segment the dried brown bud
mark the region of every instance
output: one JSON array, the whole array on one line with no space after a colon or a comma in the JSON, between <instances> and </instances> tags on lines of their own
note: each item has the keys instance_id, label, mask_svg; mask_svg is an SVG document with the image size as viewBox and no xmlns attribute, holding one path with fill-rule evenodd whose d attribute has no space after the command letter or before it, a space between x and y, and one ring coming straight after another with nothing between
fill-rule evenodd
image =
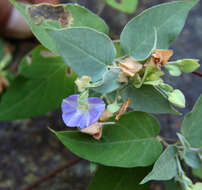
<instances>
[{"instance_id":1,"label":"dried brown bud","mask_svg":"<svg viewBox=\"0 0 202 190\"><path fill-rule=\"evenodd\" d=\"M120 68L126 76L128 76L132 77L138 72L142 69L142 64L138 62L134 59L130 58L128 58L124 59L121 63L120 61Z\"/></svg>"},{"instance_id":2,"label":"dried brown bud","mask_svg":"<svg viewBox=\"0 0 202 190\"><path fill-rule=\"evenodd\" d=\"M155 65L159 70L160 68L160 66L164 66L173 54L173 51L171 50L160 50L156 49L155 51L154 49L154 52L148 60L145 65L146 67L148 64L152 64Z\"/></svg>"},{"instance_id":3,"label":"dried brown bud","mask_svg":"<svg viewBox=\"0 0 202 190\"><path fill-rule=\"evenodd\" d=\"M125 113L131 102L131 100L129 97L122 105L117 114L115 118L115 120L119 120L122 114L123 115Z\"/></svg>"},{"instance_id":4,"label":"dried brown bud","mask_svg":"<svg viewBox=\"0 0 202 190\"><path fill-rule=\"evenodd\" d=\"M102 128L99 128L99 132L93 135L93 138L97 140L100 140L102 136Z\"/></svg>"},{"instance_id":5,"label":"dried brown bud","mask_svg":"<svg viewBox=\"0 0 202 190\"><path fill-rule=\"evenodd\" d=\"M93 136L93 138L96 138L94 139L99 140L102 136L102 127L101 127L102 125L100 123L96 122L87 127L82 129L81 130L82 133L85 133Z\"/></svg>"}]
</instances>

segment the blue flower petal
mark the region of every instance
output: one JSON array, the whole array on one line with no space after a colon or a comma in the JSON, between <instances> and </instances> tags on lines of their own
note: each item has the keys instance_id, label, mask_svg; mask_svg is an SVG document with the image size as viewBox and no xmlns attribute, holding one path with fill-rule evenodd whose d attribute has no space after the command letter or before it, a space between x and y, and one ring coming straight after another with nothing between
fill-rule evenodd
<instances>
[{"instance_id":1,"label":"blue flower petal","mask_svg":"<svg viewBox=\"0 0 202 190\"><path fill-rule=\"evenodd\" d=\"M92 97L88 98L88 110L84 111L79 109L78 102L79 95L77 94L74 95L72 95L64 99L61 106L63 114L62 115L63 120L67 126L72 127L77 127L84 128L90 125L99 119L100 116L105 109L105 104L103 100L99 98L95 97Z\"/></svg>"}]
</instances>

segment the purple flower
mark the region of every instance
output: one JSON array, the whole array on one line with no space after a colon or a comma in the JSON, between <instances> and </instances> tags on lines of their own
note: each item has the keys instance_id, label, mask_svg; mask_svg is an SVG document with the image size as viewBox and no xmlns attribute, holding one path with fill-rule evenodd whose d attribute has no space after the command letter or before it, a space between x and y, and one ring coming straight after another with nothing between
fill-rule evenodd
<instances>
[{"instance_id":1,"label":"purple flower","mask_svg":"<svg viewBox=\"0 0 202 190\"><path fill-rule=\"evenodd\" d=\"M96 121L97 121L99 117L105 109L105 104L102 99L95 97L90 97L85 100L87 100L85 104L79 104L79 95L77 94L73 95L72 95L64 99L63 100L61 107L62 107L62 117L65 124L70 127L77 127L84 128L90 125Z\"/></svg>"}]
</instances>

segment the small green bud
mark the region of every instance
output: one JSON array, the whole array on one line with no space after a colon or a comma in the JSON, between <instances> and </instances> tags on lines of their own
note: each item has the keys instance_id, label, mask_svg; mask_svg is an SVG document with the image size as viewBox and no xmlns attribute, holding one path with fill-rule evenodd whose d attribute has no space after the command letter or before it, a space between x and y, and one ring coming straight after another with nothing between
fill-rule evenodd
<instances>
[{"instance_id":1,"label":"small green bud","mask_svg":"<svg viewBox=\"0 0 202 190\"><path fill-rule=\"evenodd\" d=\"M172 92L168 93L168 98L169 102L170 102L177 107L182 108L186 107L185 106L185 98L183 94L180 90L177 89Z\"/></svg>"},{"instance_id":2,"label":"small green bud","mask_svg":"<svg viewBox=\"0 0 202 190\"><path fill-rule=\"evenodd\" d=\"M168 71L171 76L175 76L176 77L181 75L181 71L179 67L175 65L168 64L166 65L165 66L165 67Z\"/></svg>"},{"instance_id":3,"label":"small green bud","mask_svg":"<svg viewBox=\"0 0 202 190\"><path fill-rule=\"evenodd\" d=\"M154 74L156 73L152 73L148 78L149 81L153 81L157 80L158 77Z\"/></svg>"},{"instance_id":4,"label":"small green bud","mask_svg":"<svg viewBox=\"0 0 202 190\"><path fill-rule=\"evenodd\" d=\"M116 103L112 103L114 104L109 104L107 107L108 110L112 113L113 113L117 112L120 108L120 106Z\"/></svg>"},{"instance_id":5,"label":"small green bud","mask_svg":"<svg viewBox=\"0 0 202 190\"><path fill-rule=\"evenodd\" d=\"M173 90L173 87L165 83L162 83L159 85L161 89L165 90L167 92L173 92L174 88Z\"/></svg>"},{"instance_id":6,"label":"small green bud","mask_svg":"<svg viewBox=\"0 0 202 190\"><path fill-rule=\"evenodd\" d=\"M184 60L179 60L175 63L178 65L182 72L189 73L193 72L194 71L199 67L200 67L200 64L198 62L200 61L197 59L182 59Z\"/></svg>"}]
</instances>

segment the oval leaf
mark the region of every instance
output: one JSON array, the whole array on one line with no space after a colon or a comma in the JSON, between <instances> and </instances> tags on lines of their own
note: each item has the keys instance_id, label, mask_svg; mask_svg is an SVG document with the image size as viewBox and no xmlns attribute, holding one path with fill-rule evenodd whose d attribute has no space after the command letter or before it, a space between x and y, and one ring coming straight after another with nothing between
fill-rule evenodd
<instances>
[{"instance_id":1,"label":"oval leaf","mask_svg":"<svg viewBox=\"0 0 202 190\"><path fill-rule=\"evenodd\" d=\"M199 153L191 151L192 150L185 150L184 155L183 153L183 158L187 165L193 168L202 168L202 159L201 161Z\"/></svg>"},{"instance_id":2,"label":"oval leaf","mask_svg":"<svg viewBox=\"0 0 202 190\"><path fill-rule=\"evenodd\" d=\"M0 120L10 120L26 118L40 115L60 107L63 98L68 96L74 92L74 84L75 74L67 74L67 64L59 57L52 55L48 56L44 53L49 51L42 47L38 47L25 57L20 65L20 71L18 76L14 80L6 92L2 97L0 107ZM41 53L45 54L42 57Z\"/></svg>"},{"instance_id":3,"label":"oval leaf","mask_svg":"<svg viewBox=\"0 0 202 190\"><path fill-rule=\"evenodd\" d=\"M143 184L151 180L169 180L176 176L177 174L177 162L175 157L177 153L177 148L174 146L170 146L165 149L165 150L159 158L155 163L153 168L151 172L145 177L141 183L142 184Z\"/></svg>"},{"instance_id":4,"label":"oval leaf","mask_svg":"<svg viewBox=\"0 0 202 190\"><path fill-rule=\"evenodd\" d=\"M99 17L90 11L83 7L76 4L63 4L59 5L45 4L33 5L23 4L18 2L14 0L10 0L13 5L20 11L25 18L32 31L39 41L47 48L56 53L57 51L54 43L45 28L52 28L57 29L82 26L93 28L101 32L108 33L109 31L108 27L104 21Z\"/></svg>"},{"instance_id":5,"label":"oval leaf","mask_svg":"<svg viewBox=\"0 0 202 190\"><path fill-rule=\"evenodd\" d=\"M130 87L125 88L122 92L122 96L124 100L126 100L130 97L131 101L130 107L134 109L146 112L159 114L162 113L167 113L178 114L178 112L171 107L167 99L163 97L163 95L152 86L148 86L144 85L140 88Z\"/></svg>"},{"instance_id":6,"label":"oval leaf","mask_svg":"<svg viewBox=\"0 0 202 190\"><path fill-rule=\"evenodd\" d=\"M108 70L106 64L111 64L116 55L116 51L112 41L109 37L92 29L79 27L80 28L73 28L61 30L56 30L50 31L51 36L56 46L59 53L74 71L80 76L86 75L91 77L93 81L97 80L102 79L103 74Z\"/></svg>"},{"instance_id":7,"label":"oval leaf","mask_svg":"<svg viewBox=\"0 0 202 190\"><path fill-rule=\"evenodd\" d=\"M95 90L97 92L105 94L109 93L115 90L121 86L121 83L117 80L119 80L119 71L117 70L110 70L106 72L105 72L103 76L102 83L102 85L98 87L92 89Z\"/></svg>"},{"instance_id":8,"label":"oval leaf","mask_svg":"<svg viewBox=\"0 0 202 190\"><path fill-rule=\"evenodd\" d=\"M202 124L201 126L202 120L202 94L197 101L192 111L185 116L182 126L181 131L183 135L190 144L191 146L196 147L202 147L202 140L201 136L202 132Z\"/></svg>"},{"instance_id":9,"label":"oval leaf","mask_svg":"<svg viewBox=\"0 0 202 190\"><path fill-rule=\"evenodd\" d=\"M148 168L124 168L112 167L100 166L97 171L91 182L89 187L88 190L102 190L106 189L106 190L110 189L117 190L134 190L132 189L139 190L148 190L149 186L149 184L141 185L139 185L140 180L147 174L148 170Z\"/></svg>"},{"instance_id":10,"label":"oval leaf","mask_svg":"<svg viewBox=\"0 0 202 190\"><path fill-rule=\"evenodd\" d=\"M157 42L156 49L168 49L169 45L174 41L181 31L183 27L188 13L191 8L196 4L197 0L189 0L185 1L180 1L167 3L158 5L146 10L141 14L130 21L125 27L121 35L121 45L124 51L130 56L138 60L146 59L150 53L153 48L154 40L155 33L154 28L156 28L157 34Z\"/></svg>"},{"instance_id":11,"label":"oval leaf","mask_svg":"<svg viewBox=\"0 0 202 190\"><path fill-rule=\"evenodd\" d=\"M155 137L159 132L159 124L155 118L148 114L141 112L131 112L121 117L121 118L115 125L111 126L107 126L103 128L103 134L102 139L98 141L93 139L91 136L83 134L79 132L64 131L62 132L54 132L63 144L72 151L72 152L85 159L105 165L112 166L127 167L146 166L151 165L158 157L161 152L162 148L161 144Z\"/></svg>"}]
</instances>

